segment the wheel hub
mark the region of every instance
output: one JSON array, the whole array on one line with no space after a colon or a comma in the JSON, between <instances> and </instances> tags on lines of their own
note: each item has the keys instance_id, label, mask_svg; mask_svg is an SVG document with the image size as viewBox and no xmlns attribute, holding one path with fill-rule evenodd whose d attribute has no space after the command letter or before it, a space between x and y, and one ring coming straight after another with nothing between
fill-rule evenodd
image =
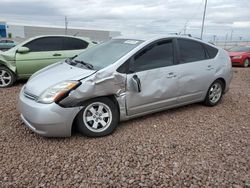
<instances>
[{"instance_id":1,"label":"wheel hub","mask_svg":"<svg viewBox=\"0 0 250 188\"><path fill-rule=\"evenodd\" d=\"M4 70L0 70L0 86L7 86L11 81L11 76L8 72Z\"/></svg>"},{"instance_id":2,"label":"wheel hub","mask_svg":"<svg viewBox=\"0 0 250 188\"><path fill-rule=\"evenodd\" d=\"M209 98L212 103L214 103L218 102L222 94L222 88L220 84L216 83L211 87L209 94Z\"/></svg>"},{"instance_id":3,"label":"wheel hub","mask_svg":"<svg viewBox=\"0 0 250 188\"><path fill-rule=\"evenodd\" d=\"M106 104L99 102L95 102L86 107L83 114L83 121L87 128L94 132L101 132L107 129L111 123L112 121L112 114L110 109Z\"/></svg>"}]
</instances>

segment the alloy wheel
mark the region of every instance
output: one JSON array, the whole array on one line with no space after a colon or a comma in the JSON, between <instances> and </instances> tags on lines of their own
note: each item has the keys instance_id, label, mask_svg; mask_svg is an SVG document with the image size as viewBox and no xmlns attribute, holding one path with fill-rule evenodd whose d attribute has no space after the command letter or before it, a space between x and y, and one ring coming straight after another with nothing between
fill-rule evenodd
<instances>
[{"instance_id":1,"label":"alloy wheel","mask_svg":"<svg viewBox=\"0 0 250 188\"><path fill-rule=\"evenodd\" d=\"M221 84L220 84L217 82L213 84L210 89L209 94L209 99L211 103L217 103L220 99L222 95L222 88Z\"/></svg>"},{"instance_id":2,"label":"alloy wheel","mask_svg":"<svg viewBox=\"0 0 250 188\"><path fill-rule=\"evenodd\" d=\"M12 79L12 78L11 74L7 71L2 69L2 71L0 68L0 87L4 87L9 85L11 83Z\"/></svg>"},{"instance_id":3,"label":"alloy wheel","mask_svg":"<svg viewBox=\"0 0 250 188\"><path fill-rule=\"evenodd\" d=\"M249 65L249 60L247 58L244 62L244 67L248 67Z\"/></svg>"},{"instance_id":4,"label":"alloy wheel","mask_svg":"<svg viewBox=\"0 0 250 188\"><path fill-rule=\"evenodd\" d=\"M106 104L99 102L96 102L92 103L85 108L83 115L83 121L87 128L92 131L95 132L101 132L106 130L110 125L112 121L112 114L111 110Z\"/></svg>"}]
</instances>

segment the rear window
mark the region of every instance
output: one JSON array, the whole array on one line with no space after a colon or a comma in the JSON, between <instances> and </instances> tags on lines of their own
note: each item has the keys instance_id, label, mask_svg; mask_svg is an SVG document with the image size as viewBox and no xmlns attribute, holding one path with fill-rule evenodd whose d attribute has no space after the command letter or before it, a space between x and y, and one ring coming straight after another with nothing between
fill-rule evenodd
<instances>
[{"instance_id":1,"label":"rear window","mask_svg":"<svg viewBox=\"0 0 250 188\"><path fill-rule=\"evenodd\" d=\"M87 48L89 44L87 42L76 38L64 37L63 42L64 50L74 50L85 49Z\"/></svg>"},{"instance_id":2,"label":"rear window","mask_svg":"<svg viewBox=\"0 0 250 188\"><path fill-rule=\"evenodd\" d=\"M205 45L205 47L209 56L210 59L211 57L211 59L215 57L217 55L218 51L218 49L208 45Z\"/></svg>"},{"instance_id":3,"label":"rear window","mask_svg":"<svg viewBox=\"0 0 250 188\"><path fill-rule=\"evenodd\" d=\"M207 59L205 50L202 44L198 42L192 40L184 39L178 39L178 43L180 51L180 57L181 63L186 63L198 61Z\"/></svg>"}]
</instances>

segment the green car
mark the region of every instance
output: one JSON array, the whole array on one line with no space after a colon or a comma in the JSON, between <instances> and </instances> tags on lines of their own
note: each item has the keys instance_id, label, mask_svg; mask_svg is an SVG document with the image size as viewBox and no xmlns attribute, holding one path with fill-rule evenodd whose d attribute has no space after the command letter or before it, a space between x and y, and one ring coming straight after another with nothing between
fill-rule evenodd
<instances>
[{"instance_id":1,"label":"green car","mask_svg":"<svg viewBox=\"0 0 250 188\"><path fill-rule=\"evenodd\" d=\"M64 59L72 57L79 54L87 48L91 47L95 45L95 43L86 38L59 35L53 36L40 36L32 38L21 43L5 52L0 52L0 88L7 87L11 86L17 79L25 79L29 78L32 74L41 69L47 66L60 61Z\"/></svg>"}]
</instances>

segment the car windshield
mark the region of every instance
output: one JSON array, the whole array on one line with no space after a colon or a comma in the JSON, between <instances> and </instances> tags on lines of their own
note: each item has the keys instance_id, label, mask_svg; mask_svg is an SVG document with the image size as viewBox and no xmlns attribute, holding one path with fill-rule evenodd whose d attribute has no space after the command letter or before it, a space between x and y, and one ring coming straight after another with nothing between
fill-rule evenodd
<instances>
[{"instance_id":1,"label":"car windshield","mask_svg":"<svg viewBox=\"0 0 250 188\"><path fill-rule=\"evenodd\" d=\"M243 47L235 47L229 50L231 52L246 52L250 51L250 47L245 47L241 46Z\"/></svg>"},{"instance_id":2,"label":"car windshield","mask_svg":"<svg viewBox=\"0 0 250 188\"><path fill-rule=\"evenodd\" d=\"M94 70L99 70L108 66L114 63L125 55L136 47L144 41L139 40L135 40L117 39L112 39L112 40L102 43L87 50L82 53L73 59L73 61L79 62L83 62L92 65Z\"/></svg>"}]
</instances>

